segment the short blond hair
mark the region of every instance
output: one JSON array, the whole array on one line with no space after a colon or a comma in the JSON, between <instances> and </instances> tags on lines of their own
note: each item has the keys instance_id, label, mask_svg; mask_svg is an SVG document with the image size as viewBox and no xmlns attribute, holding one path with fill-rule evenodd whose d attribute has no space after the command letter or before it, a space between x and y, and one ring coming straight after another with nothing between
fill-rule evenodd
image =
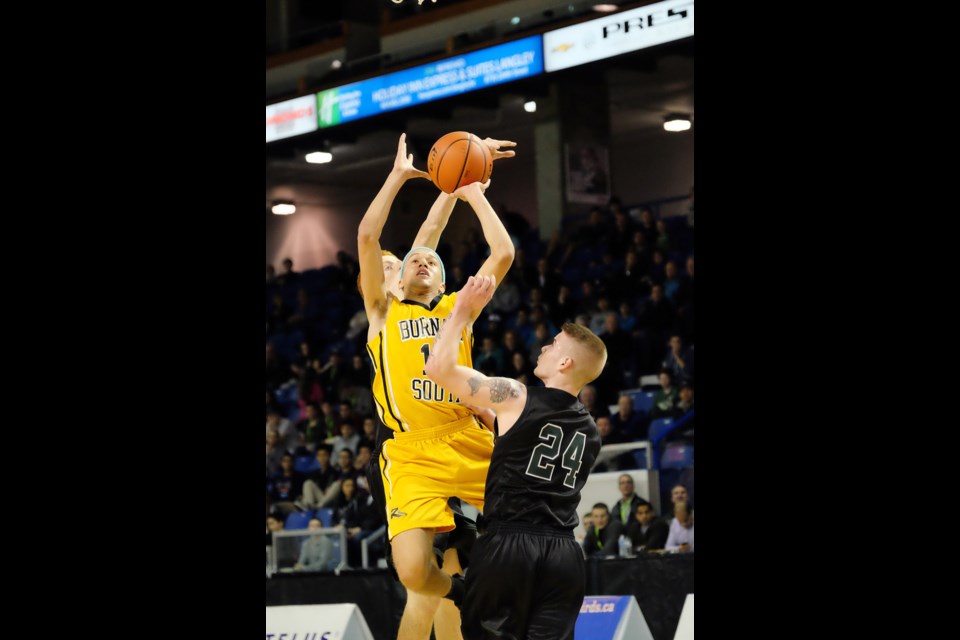
<instances>
[{"instance_id":1,"label":"short blond hair","mask_svg":"<svg viewBox=\"0 0 960 640\"><path fill-rule=\"evenodd\" d=\"M607 360L607 349L602 340L588 328L578 324L568 322L563 324L562 331L577 343L590 359L579 369L583 376L582 383L586 384L596 379L600 375Z\"/></svg>"}]
</instances>

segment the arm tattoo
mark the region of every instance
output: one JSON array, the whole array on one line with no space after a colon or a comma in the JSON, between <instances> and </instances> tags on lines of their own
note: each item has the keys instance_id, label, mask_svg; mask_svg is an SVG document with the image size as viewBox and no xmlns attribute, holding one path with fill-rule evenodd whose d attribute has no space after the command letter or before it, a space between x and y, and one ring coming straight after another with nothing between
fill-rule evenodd
<instances>
[{"instance_id":1,"label":"arm tattoo","mask_svg":"<svg viewBox=\"0 0 960 640\"><path fill-rule=\"evenodd\" d=\"M500 378L495 378L488 381L490 388L490 396L492 402L503 402L508 396L513 397L518 397L519 393L513 387L510 381Z\"/></svg>"},{"instance_id":2,"label":"arm tattoo","mask_svg":"<svg viewBox=\"0 0 960 640\"><path fill-rule=\"evenodd\" d=\"M471 396L476 395L482 385L490 387L490 396L491 402L498 403L502 402L509 398L518 398L520 395L519 385L513 381L503 378L495 378L483 380L479 376L475 376L467 380L471 390Z\"/></svg>"},{"instance_id":3,"label":"arm tattoo","mask_svg":"<svg viewBox=\"0 0 960 640\"><path fill-rule=\"evenodd\" d=\"M471 396L475 396L481 385L481 380L479 376L475 376L468 379L468 384L471 390Z\"/></svg>"}]
</instances>

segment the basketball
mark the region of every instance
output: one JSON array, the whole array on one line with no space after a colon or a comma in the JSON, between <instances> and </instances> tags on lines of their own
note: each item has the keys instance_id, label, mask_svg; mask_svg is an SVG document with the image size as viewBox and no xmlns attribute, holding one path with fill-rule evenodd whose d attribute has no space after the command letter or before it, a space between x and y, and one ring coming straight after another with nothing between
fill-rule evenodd
<instances>
[{"instance_id":1,"label":"basketball","mask_svg":"<svg viewBox=\"0 0 960 640\"><path fill-rule=\"evenodd\" d=\"M429 152L427 170L434 184L445 193L451 193L460 187L475 182L486 182L492 173L493 159L489 150L476 135L462 131L447 133L437 140Z\"/></svg>"}]
</instances>

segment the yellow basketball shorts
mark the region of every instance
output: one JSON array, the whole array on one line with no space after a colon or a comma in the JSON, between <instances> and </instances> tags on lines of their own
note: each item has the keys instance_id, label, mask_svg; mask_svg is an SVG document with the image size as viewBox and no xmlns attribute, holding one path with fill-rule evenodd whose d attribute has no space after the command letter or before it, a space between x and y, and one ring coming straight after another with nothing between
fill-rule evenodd
<instances>
[{"instance_id":1,"label":"yellow basketball shorts","mask_svg":"<svg viewBox=\"0 0 960 640\"><path fill-rule=\"evenodd\" d=\"M453 513L447 503L449 497L457 497L482 511L486 478L493 449L493 434L471 417L438 428L395 433L394 438L383 442L380 464L386 502L386 516L389 540L405 531L418 528L433 529L438 533L452 530L454 526Z\"/></svg>"}]
</instances>

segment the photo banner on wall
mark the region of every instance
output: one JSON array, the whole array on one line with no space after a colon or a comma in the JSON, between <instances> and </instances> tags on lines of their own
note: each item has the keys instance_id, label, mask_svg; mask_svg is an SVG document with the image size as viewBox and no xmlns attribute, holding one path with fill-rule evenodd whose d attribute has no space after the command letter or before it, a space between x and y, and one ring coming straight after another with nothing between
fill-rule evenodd
<instances>
[{"instance_id":1,"label":"photo banner on wall","mask_svg":"<svg viewBox=\"0 0 960 640\"><path fill-rule=\"evenodd\" d=\"M610 169L608 147L592 144L574 144L568 143L564 145L565 150L566 178L566 195L569 202L589 204L606 205L609 201L611 193L610 188Z\"/></svg>"}]
</instances>

